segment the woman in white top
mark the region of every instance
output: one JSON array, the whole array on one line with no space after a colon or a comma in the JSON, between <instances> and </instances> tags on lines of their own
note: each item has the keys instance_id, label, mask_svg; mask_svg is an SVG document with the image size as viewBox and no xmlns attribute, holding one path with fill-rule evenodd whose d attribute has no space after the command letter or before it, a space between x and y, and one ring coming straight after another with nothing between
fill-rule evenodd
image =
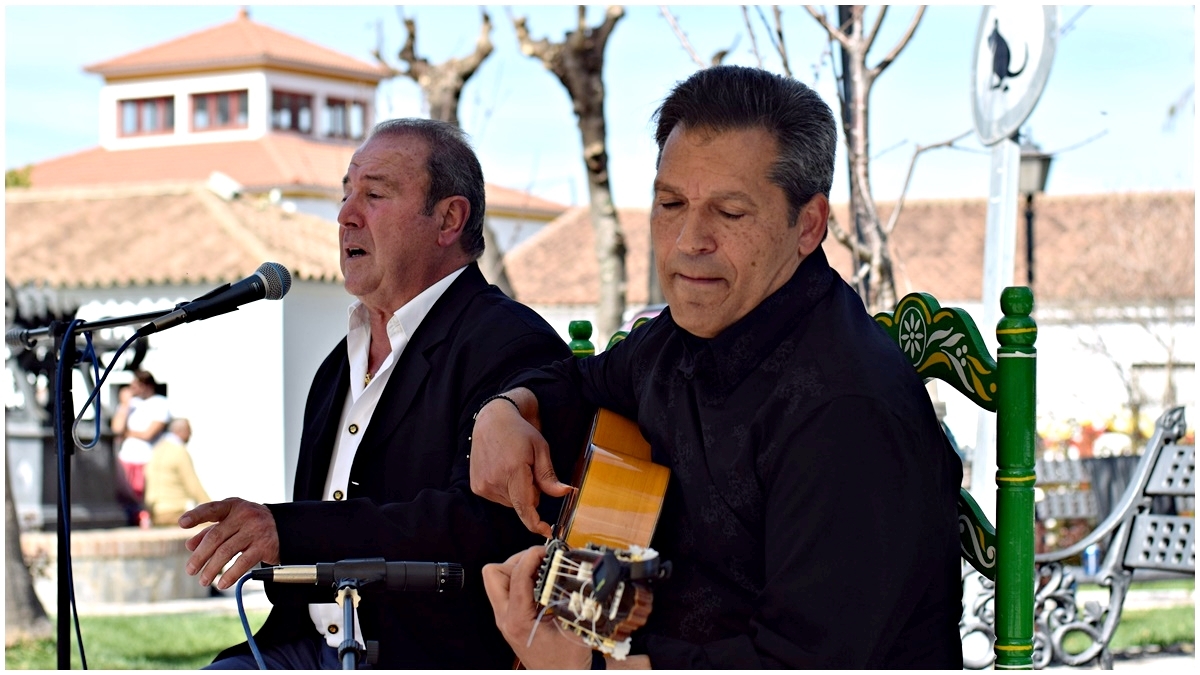
<instances>
[{"instance_id":1,"label":"woman in white top","mask_svg":"<svg viewBox=\"0 0 1200 675\"><path fill-rule=\"evenodd\" d=\"M132 383L120 391L118 407L110 423L115 436L123 437L117 457L123 469L128 482L141 510L145 491L144 468L151 456L153 445L166 430L170 420L169 405L166 397L156 393L157 382L148 371L137 370Z\"/></svg>"}]
</instances>

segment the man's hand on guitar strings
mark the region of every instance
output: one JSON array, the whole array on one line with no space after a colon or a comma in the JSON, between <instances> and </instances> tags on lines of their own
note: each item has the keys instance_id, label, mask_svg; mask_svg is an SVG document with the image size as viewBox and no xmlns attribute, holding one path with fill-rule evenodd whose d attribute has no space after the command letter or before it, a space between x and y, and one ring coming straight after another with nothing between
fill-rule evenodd
<instances>
[{"instance_id":1,"label":"man's hand on guitar strings","mask_svg":"<svg viewBox=\"0 0 1200 675\"><path fill-rule=\"evenodd\" d=\"M495 613L497 626L526 669L590 669L592 650L578 636L561 628L552 616L545 616L543 609L534 600L535 579L546 553L545 546L535 546L513 555L506 562L486 565L482 571L486 591ZM539 623L552 621L559 630L537 630Z\"/></svg>"},{"instance_id":2,"label":"man's hand on guitar strings","mask_svg":"<svg viewBox=\"0 0 1200 675\"><path fill-rule=\"evenodd\" d=\"M482 497L514 509L524 525L531 531L547 537L552 536L552 527L540 519L537 509L542 491L553 497L567 496L573 488L559 481L553 468L548 444L537 428L537 399L529 390L519 388L506 393L518 406L502 399L493 400L479 410L475 418L471 440L470 463L470 483L472 491Z\"/></svg>"}]
</instances>

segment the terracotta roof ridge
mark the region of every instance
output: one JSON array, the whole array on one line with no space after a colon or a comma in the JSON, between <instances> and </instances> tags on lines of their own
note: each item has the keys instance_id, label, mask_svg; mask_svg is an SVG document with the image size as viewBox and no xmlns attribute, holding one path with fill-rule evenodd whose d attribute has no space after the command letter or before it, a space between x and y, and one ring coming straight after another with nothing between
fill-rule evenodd
<instances>
[{"instance_id":1,"label":"terracotta roof ridge","mask_svg":"<svg viewBox=\"0 0 1200 675\"><path fill-rule=\"evenodd\" d=\"M517 255L522 251L535 247L541 240L551 236L563 228L569 227L581 218L580 211L587 215L591 207L586 205L571 207L545 225L537 232L505 253L505 258ZM588 219L590 232L590 216Z\"/></svg>"},{"instance_id":2,"label":"terracotta roof ridge","mask_svg":"<svg viewBox=\"0 0 1200 675\"><path fill-rule=\"evenodd\" d=\"M279 142L279 135L275 134L267 134L258 140L266 152L272 163L287 180L293 183L297 182L297 177L289 164L284 158L277 145Z\"/></svg>"},{"instance_id":3,"label":"terracotta roof ridge","mask_svg":"<svg viewBox=\"0 0 1200 675\"><path fill-rule=\"evenodd\" d=\"M120 199L130 197L187 194L203 184L192 181L164 181L153 183L125 184L100 184L80 187L46 188L33 187L27 188L9 188L5 190L5 201L16 203L47 201Z\"/></svg>"},{"instance_id":4,"label":"terracotta roof ridge","mask_svg":"<svg viewBox=\"0 0 1200 675\"><path fill-rule=\"evenodd\" d=\"M1061 194L1051 194L1041 193L1036 197L1040 200L1062 201L1110 199L1115 197L1177 195L1194 195L1196 191L1183 188L1177 189L1154 189L1119 191ZM989 201L989 196L968 196L964 197L939 197L921 198L905 197L904 201L906 205L919 204L979 203ZM897 202L897 198L881 199L876 198L875 204L893 205ZM831 201L831 206L845 208L849 206L849 199L840 201Z\"/></svg>"},{"instance_id":5,"label":"terracotta roof ridge","mask_svg":"<svg viewBox=\"0 0 1200 675\"><path fill-rule=\"evenodd\" d=\"M268 260L273 259L268 249L259 238L243 225L237 217L230 210L226 202L206 188L199 187L194 190L197 197L214 217L219 226L233 239L241 245L247 253L260 260Z\"/></svg>"}]
</instances>

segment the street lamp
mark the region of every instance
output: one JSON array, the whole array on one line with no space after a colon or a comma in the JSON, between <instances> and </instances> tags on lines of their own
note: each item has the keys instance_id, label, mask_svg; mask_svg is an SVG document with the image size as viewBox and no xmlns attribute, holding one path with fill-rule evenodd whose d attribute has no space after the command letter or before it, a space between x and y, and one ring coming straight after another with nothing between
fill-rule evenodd
<instances>
[{"instance_id":1,"label":"street lamp","mask_svg":"<svg viewBox=\"0 0 1200 675\"><path fill-rule=\"evenodd\" d=\"M1026 137L1020 148L1019 191L1025 195L1027 284L1032 288L1034 277L1034 212L1033 203L1034 195L1044 191L1053 155L1041 152L1039 147Z\"/></svg>"}]
</instances>

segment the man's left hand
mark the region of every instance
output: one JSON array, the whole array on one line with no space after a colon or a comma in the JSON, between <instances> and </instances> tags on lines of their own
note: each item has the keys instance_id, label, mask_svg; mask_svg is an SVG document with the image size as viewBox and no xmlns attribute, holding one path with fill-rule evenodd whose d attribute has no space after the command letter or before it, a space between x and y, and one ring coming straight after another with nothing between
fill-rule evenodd
<instances>
[{"instance_id":1,"label":"man's left hand","mask_svg":"<svg viewBox=\"0 0 1200 675\"><path fill-rule=\"evenodd\" d=\"M540 609L534 599L534 581L541 563L546 554L546 547L540 545L515 554L503 563L485 565L482 570L484 585L496 617L497 626L526 669L589 669L591 665L591 649L578 637L560 629L551 616L545 616L535 630Z\"/></svg>"},{"instance_id":2,"label":"man's left hand","mask_svg":"<svg viewBox=\"0 0 1200 675\"><path fill-rule=\"evenodd\" d=\"M219 574L218 589L226 590L258 563L279 564L279 539L273 515L265 506L236 498L231 498L216 502L205 503L183 514L178 521L182 528L191 528L206 522L216 523L187 541L185 545L192 553L185 565L186 573L193 576L199 573L200 584L208 587ZM222 575L222 569L240 553L237 561Z\"/></svg>"}]
</instances>

